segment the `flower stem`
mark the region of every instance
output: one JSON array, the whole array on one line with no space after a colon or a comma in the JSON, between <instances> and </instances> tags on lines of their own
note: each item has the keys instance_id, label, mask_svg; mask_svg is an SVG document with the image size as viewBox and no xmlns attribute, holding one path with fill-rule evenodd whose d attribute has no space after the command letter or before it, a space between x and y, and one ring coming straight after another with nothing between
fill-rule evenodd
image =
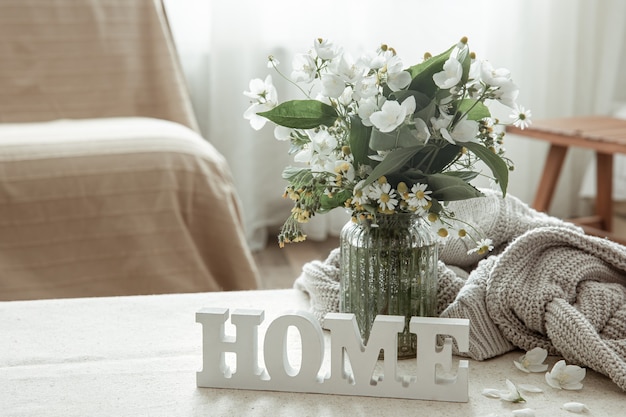
<instances>
[{"instance_id":1,"label":"flower stem","mask_svg":"<svg viewBox=\"0 0 626 417\"><path fill-rule=\"evenodd\" d=\"M310 94L305 91L302 87L292 80L283 74L277 67L273 59L270 59L271 64L275 71L284 79L288 82L296 87L309 99L311 99Z\"/></svg>"}]
</instances>

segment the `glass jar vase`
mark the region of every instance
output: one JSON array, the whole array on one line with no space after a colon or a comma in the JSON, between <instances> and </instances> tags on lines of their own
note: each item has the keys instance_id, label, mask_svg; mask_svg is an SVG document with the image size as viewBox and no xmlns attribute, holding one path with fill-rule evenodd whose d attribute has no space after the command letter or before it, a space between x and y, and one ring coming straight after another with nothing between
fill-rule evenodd
<instances>
[{"instance_id":1,"label":"glass jar vase","mask_svg":"<svg viewBox=\"0 0 626 417\"><path fill-rule=\"evenodd\" d=\"M408 213L376 215L376 224L366 220L356 222L350 221L343 227L340 237L340 312L355 314L363 341L366 345L376 315L399 315L405 317L405 328L398 338L398 358L416 357L416 335L409 333L409 321L412 316L435 316L437 305L437 273L438 247L436 238L429 226L421 217Z\"/></svg>"}]
</instances>

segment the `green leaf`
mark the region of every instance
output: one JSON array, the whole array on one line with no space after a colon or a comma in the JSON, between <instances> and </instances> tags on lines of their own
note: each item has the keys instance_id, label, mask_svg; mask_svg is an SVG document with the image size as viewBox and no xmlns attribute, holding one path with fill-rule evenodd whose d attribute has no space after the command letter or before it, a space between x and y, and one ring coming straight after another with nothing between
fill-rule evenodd
<instances>
[{"instance_id":1,"label":"green leaf","mask_svg":"<svg viewBox=\"0 0 626 417\"><path fill-rule=\"evenodd\" d=\"M336 110L331 106L316 100L293 100L282 103L268 111L257 113L262 116L279 125L290 128L301 129L309 129L317 127L321 125L332 126L338 117Z\"/></svg>"},{"instance_id":2,"label":"green leaf","mask_svg":"<svg viewBox=\"0 0 626 417\"><path fill-rule=\"evenodd\" d=\"M455 201L484 196L481 192L458 176L453 175L449 175L445 173L438 173L427 176L428 188L433 191L431 195L434 199L441 201Z\"/></svg>"},{"instance_id":3,"label":"green leaf","mask_svg":"<svg viewBox=\"0 0 626 417\"><path fill-rule=\"evenodd\" d=\"M449 171L451 172L447 172L444 174L451 176L455 176L459 178L468 183L473 180L477 177L479 173L474 171Z\"/></svg>"},{"instance_id":4,"label":"green leaf","mask_svg":"<svg viewBox=\"0 0 626 417\"><path fill-rule=\"evenodd\" d=\"M422 93L429 97L433 97L438 88L432 78L434 74L443 70L443 66L445 62L450 56L456 45L455 44L446 51L436 56L432 57L421 63L413 66L408 69L412 77L412 81L408 89L421 92Z\"/></svg>"},{"instance_id":5,"label":"green leaf","mask_svg":"<svg viewBox=\"0 0 626 417\"><path fill-rule=\"evenodd\" d=\"M445 168L453 161L457 158L462 148L458 145L448 144L442 147L428 144L413 157L411 164L413 167L421 170L425 173L429 174L441 172Z\"/></svg>"},{"instance_id":6,"label":"green leaf","mask_svg":"<svg viewBox=\"0 0 626 417\"><path fill-rule=\"evenodd\" d=\"M399 129L386 133L374 128L372 129L370 139L370 148L377 151L382 150L388 150L398 148L403 148L417 146L421 145L421 141L417 138L415 129L411 129L405 125Z\"/></svg>"},{"instance_id":7,"label":"green leaf","mask_svg":"<svg viewBox=\"0 0 626 417\"><path fill-rule=\"evenodd\" d=\"M419 118L428 123L432 117L435 117L437 111L437 107L436 103L433 99L427 106L422 109L417 111L414 113L415 117L415 118Z\"/></svg>"},{"instance_id":8,"label":"green leaf","mask_svg":"<svg viewBox=\"0 0 626 417\"><path fill-rule=\"evenodd\" d=\"M325 194L320 197L321 208L320 212L328 211L338 207L343 206L346 200L352 196L351 192L347 190L342 190L337 192L331 197Z\"/></svg>"},{"instance_id":9,"label":"green leaf","mask_svg":"<svg viewBox=\"0 0 626 417\"><path fill-rule=\"evenodd\" d=\"M312 179L312 174L309 168L287 166L282 173L282 178L292 183L299 181Z\"/></svg>"},{"instance_id":10,"label":"green leaf","mask_svg":"<svg viewBox=\"0 0 626 417\"><path fill-rule=\"evenodd\" d=\"M481 144L472 142L468 142L463 144L467 149L473 153L487 165L492 172L502 191L503 195L506 195L506 191L508 186L508 168L505 162L495 153Z\"/></svg>"},{"instance_id":11,"label":"green leaf","mask_svg":"<svg viewBox=\"0 0 626 417\"><path fill-rule=\"evenodd\" d=\"M371 132L371 127L367 127L362 124L360 117L353 116L350 118L351 122L351 127L349 137L349 143L352 155L357 166L370 164L368 157L369 151L369 144Z\"/></svg>"},{"instance_id":12,"label":"green leaf","mask_svg":"<svg viewBox=\"0 0 626 417\"><path fill-rule=\"evenodd\" d=\"M469 74L471 63L471 59L469 51L469 48L466 44L465 47L461 50L457 56L457 59L461 62L462 68L462 72L461 83L466 84L469 78Z\"/></svg>"},{"instance_id":13,"label":"green leaf","mask_svg":"<svg viewBox=\"0 0 626 417\"><path fill-rule=\"evenodd\" d=\"M415 98L416 106L416 112L420 111L430 105L432 101L430 97L418 91L408 90L401 90L394 92L390 93L388 98L397 101L401 103L409 97L412 96Z\"/></svg>"},{"instance_id":14,"label":"green leaf","mask_svg":"<svg viewBox=\"0 0 626 417\"><path fill-rule=\"evenodd\" d=\"M403 167L423 146L417 146L415 147L403 148L394 150L389 153L385 157L372 171L365 182L365 185L371 184L379 178L388 174L396 171Z\"/></svg>"},{"instance_id":15,"label":"green leaf","mask_svg":"<svg viewBox=\"0 0 626 417\"><path fill-rule=\"evenodd\" d=\"M472 99L464 99L459 102L457 109L457 113L464 114L467 112L467 120L480 120L487 117L491 116L489 109L485 104L479 101Z\"/></svg>"}]
</instances>

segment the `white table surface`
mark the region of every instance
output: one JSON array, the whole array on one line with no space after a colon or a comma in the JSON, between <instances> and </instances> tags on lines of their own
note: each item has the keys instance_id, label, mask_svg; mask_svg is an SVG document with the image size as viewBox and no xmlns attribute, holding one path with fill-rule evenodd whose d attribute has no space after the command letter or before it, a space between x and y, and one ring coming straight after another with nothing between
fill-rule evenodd
<instances>
[{"instance_id":1,"label":"white table surface","mask_svg":"<svg viewBox=\"0 0 626 417\"><path fill-rule=\"evenodd\" d=\"M626 394L607 378L588 369L582 391L563 391L550 388L545 382L543 374L526 374L516 369L512 363L521 353L515 352L484 362L470 361L469 403L455 403L330 395L200 388L196 387L196 372L202 368L201 325L195 322L195 313L204 307L251 308L265 310L265 326L275 317L289 310L306 309L306 299L300 292L293 290L258 291L52 300L0 302L0 416L247 416L412 416L511 416L513 410L529 407L535 410L537 416L573 416L561 408L564 403L574 401L586 403L592 416L626 416ZM544 389L543 393L525 394L526 404L513 404L481 395L483 388L504 388L507 378L518 384L532 384ZM551 366L558 358L549 357L548 362Z\"/></svg>"}]
</instances>

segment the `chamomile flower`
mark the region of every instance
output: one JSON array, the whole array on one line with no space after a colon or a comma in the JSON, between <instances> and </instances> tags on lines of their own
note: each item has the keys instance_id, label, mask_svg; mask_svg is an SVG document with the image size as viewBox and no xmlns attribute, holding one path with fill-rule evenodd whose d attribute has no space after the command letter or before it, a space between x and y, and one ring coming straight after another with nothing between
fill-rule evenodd
<instances>
[{"instance_id":1,"label":"chamomile flower","mask_svg":"<svg viewBox=\"0 0 626 417\"><path fill-rule=\"evenodd\" d=\"M392 188L390 184L386 182L386 179L382 178L376 183L374 185L373 183L369 193L369 197L373 200L375 200L378 205L379 211L384 212L392 212L398 203L400 201L395 197L397 197L396 190Z\"/></svg>"},{"instance_id":2,"label":"chamomile flower","mask_svg":"<svg viewBox=\"0 0 626 417\"><path fill-rule=\"evenodd\" d=\"M428 185L426 184L417 183L411 187L411 191L408 195L408 204L411 209L416 210L423 207L428 205L428 203L431 199L430 195L432 192L431 190L427 190Z\"/></svg>"},{"instance_id":3,"label":"chamomile flower","mask_svg":"<svg viewBox=\"0 0 626 417\"><path fill-rule=\"evenodd\" d=\"M468 251L467 254L477 253L480 255L486 254L487 253L494 249L493 242L490 238L485 238L476 242L476 246Z\"/></svg>"},{"instance_id":4,"label":"chamomile flower","mask_svg":"<svg viewBox=\"0 0 626 417\"><path fill-rule=\"evenodd\" d=\"M513 111L509 116L513 121L513 125L523 130L524 129L532 124L531 117L532 115L530 110L525 108L520 105L516 105Z\"/></svg>"}]
</instances>

